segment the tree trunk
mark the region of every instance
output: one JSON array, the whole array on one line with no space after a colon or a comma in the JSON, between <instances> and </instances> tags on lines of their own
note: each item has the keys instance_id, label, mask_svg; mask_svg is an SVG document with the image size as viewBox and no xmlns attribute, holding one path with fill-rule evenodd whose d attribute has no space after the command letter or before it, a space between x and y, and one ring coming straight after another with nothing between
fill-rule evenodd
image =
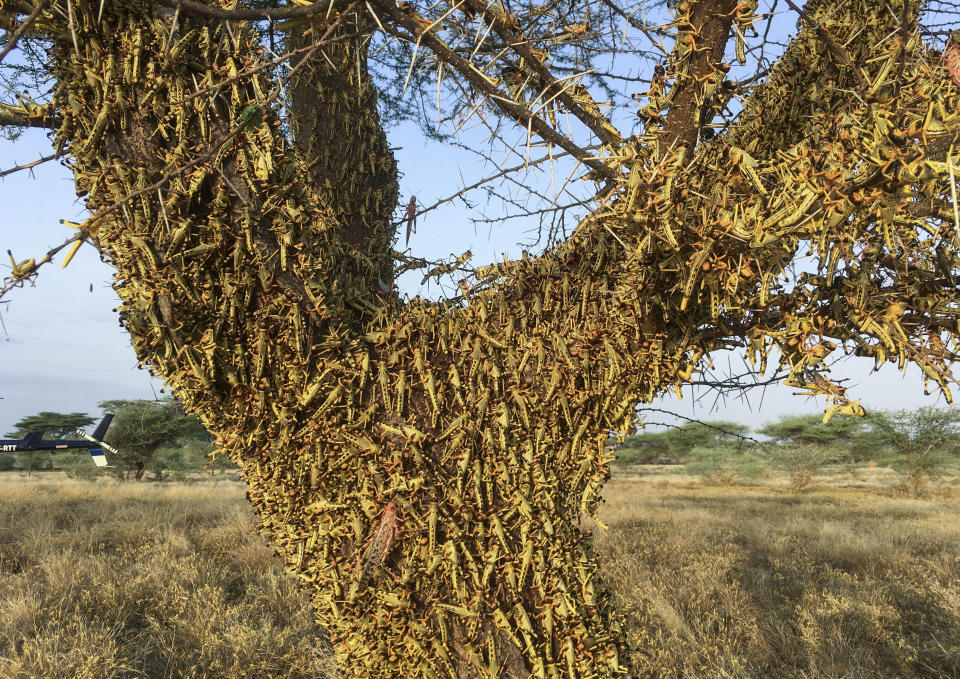
<instances>
[{"instance_id":1,"label":"tree trunk","mask_svg":"<svg viewBox=\"0 0 960 679\"><path fill-rule=\"evenodd\" d=\"M625 381L640 331L600 336L609 291L599 279L608 257L583 258L579 249L595 247L596 231L551 253L547 269L521 266L499 296L479 296L465 309L415 300L405 307L370 284L390 273L388 221L396 200L395 171L355 39L330 44L304 59L304 82L294 81L295 149L277 127L268 81L259 73L233 80L265 58L243 26L148 14L147 7L107 0L104 7L74 1L74 31L59 22L56 103L65 116L56 144L73 156L76 186L98 218L91 233L116 271L121 316L141 361L163 376L243 469L251 500L280 555L311 591L319 621L329 630L344 673L359 677L438 677L623 676L623 644L580 515L594 511L607 470L604 446L610 427L629 421L633 403ZM589 359L607 351L623 355L607 376L625 383L605 392ZM595 276L593 292L568 289L569 271ZM340 131L348 144L328 153ZM340 36L357 26L346 17ZM587 336L569 330L590 325Z\"/></svg>"},{"instance_id":2,"label":"tree trunk","mask_svg":"<svg viewBox=\"0 0 960 679\"><path fill-rule=\"evenodd\" d=\"M301 55L290 60L297 70L289 83L289 111L294 143L302 154L321 200L330 207L336 222L341 228L339 241L357 248L376 263L374 273L388 285L393 281L393 262L390 251L395 231L391 222L398 198L397 167L378 115L376 92L367 70L367 52L374 24L368 13L347 15L330 37L337 41L318 44L326 31L319 25L307 30L299 28L290 31L287 49L298 53L316 44L316 51L305 59Z\"/></svg>"}]
</instances>

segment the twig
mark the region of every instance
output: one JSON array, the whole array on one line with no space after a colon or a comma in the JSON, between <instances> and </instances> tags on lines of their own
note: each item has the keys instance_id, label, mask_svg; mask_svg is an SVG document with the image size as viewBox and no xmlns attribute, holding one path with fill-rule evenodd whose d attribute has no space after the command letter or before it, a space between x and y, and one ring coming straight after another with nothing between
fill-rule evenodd
<instances>
[{"instance_id":1,"label":"twig","mask_svg":"<svg viewBox=\"0 0 960 679\"><path fill-rule=\"evenodd\" d=\"M0 61L1 63L8 53L14 49L20 37L27 31L30 26L47 7L52 0L41 0L29 15L17 27L11 35L8 42L0 52Z\"/></svg>"},{"instance_id":2,"label":"twig","mask_svg":"<svg viewBox=\"0 0 960 679\"><path fill-rule=\"evenodd\" d=\"M608 144L618 144L623 140L609 123L605 125L597 115L589 111L573 98L531 50L523 40L508 27L502 17L489 10L493 5L486 5L479 0L466 0L466 5L473 10L484 15L486 19L493 27L494 32L511 48L538 77L540 87L545 93L559 90L554 96L592 132L602 141ZM583 96L596 108L596 104L584 91ZM529 124L533 122L531 117Z\"/></svg>"},{"instance_id":3,"label":"twig","mask_svg":"<svg viewBox=\"0 0 960 679\"><path fill-rule=\"evenodd\" d=\"M497 173L484 178L468 186L464 187L455 193L439 200L416 213L417 217L433 210L443 204L451 202L482 185L503 177L510 173L570 155L567 151L548 155L535 160L523 163L503 169ZM391 224L394 228L402 224L407 220L405 216L404 218ZM585 150L600 148L599 144L585 147Z\"/></svg>"},{"instance_id":4,"label":"twig","mask_svg":"<svg viewBox=\"0 0 960 679\"><path fill-rule=\"evenodd\" d=\"M602 0L603 3L627 21L630 25L643 33L651 43L661 51L667 58L670 54L662 44L662 41L658 44L651 35L648 26L644 23L638 21L631 15L629 15L610 0Z\"/></svg>"},{"instance_id":5,"label":"twig","mask_svg":"<svg viewBox=\"0 0 960 679\"><path fill-rule=\"evenodd\" d=\"M519 104L501 90L473 64L460 56L442 40L430 32L425 32L418 21L419 15L405 13L390 0L373 0L372 4L379 7L383 14L390 17L392 23L385 24L389 33L400 39L409 40L398 28L399 26L417 42L425 46L480 91L489 95L491 99L505 114L525 127L529 125L541 138L567 151L609 181L617 181L618 172L604 163L592 158L579 146L575 144L567 137L557 132L543 119L533 114L527 106Z\"/></svg>"},{"instance_id":6,"label":"twig","mask_svg":"<svg viewBox=\"0 0 960 679\"><path fill-rule=\"evenodd\" d=\"M0 178L16 172L32 168L56 158L57 154L50 154L52 155L45 156L35 161L15 166L6 170L0 171Z\"/></svg>"},{"instance_id":7,"label":"twig","mask_svg":"<svg viewBox=\"0 0 960 679\"><path fill-rule=\"evenodd\" d=\"M685 422L699 424L704 427L741 440L742 441L749 441L757 445L762 445L760 441L750 436L731 431L704 421L661 408L644 406L639 408L637 412L655 412L661 414L669 415L687 421Z\"/></svg>"}]
</instances>

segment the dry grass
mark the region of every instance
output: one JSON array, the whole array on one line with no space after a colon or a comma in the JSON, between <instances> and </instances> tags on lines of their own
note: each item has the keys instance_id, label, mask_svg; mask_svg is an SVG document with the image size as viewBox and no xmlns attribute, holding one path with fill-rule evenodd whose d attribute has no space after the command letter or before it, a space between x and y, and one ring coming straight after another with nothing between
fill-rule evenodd
<instances>
[{"instance_id":1,"label":"dry grass","mask_svg":"<svg viewBox=\"0 0 960 679\"><path fill-rule=\"evenodd\" d=\"M879 488L827 488L796 495L771 487L706 487L672 475L662 479L616 478L609 483L603 515L611 529L596 540L618 605L625 614L634 660L643 677L770 678L960 677L960 494L941 493L925 500L909 499ZM282 572L256 530L241 484L234 482L183 484L94 484L0 476L0 678L133 678L335 677L322 633L312 623L307 599Z\"/></svg>"},{"instance_id":2,"label":"dry grass","mask_svg":"<svg viewBox=\"0 0 960 679\"><path fill-rule=\"evenodd\" d=\"M328 677L331 663L326 645L318 638L306 598L283 572L258 533L241 484L235 482L174 485L28 481L0 481L0 677L110 679L116 677L250 677Z\"/></svg>"},{"instance_id":3,"label":"dry grass","mask_svg":"<svg viewBox=\"0 0 960 679\"><path fill-rule=\"evenodd\" d=\"M615 479L607 486L607 504L601 516L611 529L596 539L618 607L626 614L635 665L644 677L672 678L691 677L785 677L823 678L960 678L960 499L948 490L926 500L909 499L893 492L853 488L816 490L799 496L768 487L727 488Z\"/></svg>"}]
</instances>

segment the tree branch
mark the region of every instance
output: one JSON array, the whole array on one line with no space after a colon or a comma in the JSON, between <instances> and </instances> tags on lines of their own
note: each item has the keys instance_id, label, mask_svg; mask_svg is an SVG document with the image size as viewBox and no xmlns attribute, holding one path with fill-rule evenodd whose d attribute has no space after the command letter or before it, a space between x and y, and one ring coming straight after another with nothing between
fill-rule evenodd
<instances>
[{"instance_id":1,"label":"tree branch","mask_svg":"<svg viewBox=\"0 0 960 679\"><path fill-rule=\"evenodd\" d=\"M739 439L742 441L748 441L758 446L763 445L760 441L750 436L733 431L727 429L696 418L690 417L670 410L649 406L642 406L636 410L641 413L646 412L653 412L668 415L683 420L687 423L697 424L725 435ZM660 424L670 427L676 427L676 425L669 425L665 423L645 423L648 424Z\"/></svg>"},{"instance_id":2,"label":"tree branch","mask_svg":"<svg viewBox=\"0 0 960 679\"><path fill-rule=\"evenodd\" d=\"M539 165L545 162L550 162L569 155L567 152L548 155L503 169L496 173L479 180L471 185L465 186L453 194L438 200L431 205L415 213L415 218L433 210L443 204L452 202L458 198L462 198L469 192L485 184L502 178L511 173ZM392 223L394 228L401 225L407 220L406 216Z\"/></svg>"},{"instance_id":3,"label":"tree branch","mask_svg":"<svg viewBox=\"0 0 960 679\"><path fill-rule=\"evenodd\" d=\"M651 34L651 29L645 23L637 21L631 14L628 14L611 0L601 0L604 4L630 24L630 25L643 33L651 43L666 56L670 54L666 51L661 42L656 41Z\"/></svg>"},{"instance_id":4,"label":"tree branch","mask_svg":"<svg viewBox=\"0 0 960 679\"><path fill-rule=\"evenodd\" d=\"M616 145L622 142L622 137L617 131L600 113L596 103L585 90L578 92L575 99L553 75L527 45L522 37L517 35L508 25L511 20L515 21L511 14L494 11L495 5L488 5L478 0L463 0L465 5L483 16L486 21L492 26L493 32L500 36L511 49L524 60L524 64L529 66L538 77L537 85L544 100L553 97L562 104L602 141L607 144Z\"/></svg>"},{"instance_id":5,"label":"tree branch","mask_svg":"<svg viewBox=\"0 0 960 679\"><path fill-rule=\"evenodd\" d=\"M58 129L61 123L60 118L51 114L46 107L37 107L37 111L28 111L23 108L0 103L0 127L5 126L28 128L38 128L54 130Z\"/></svg>"},{"instance_id":6,"label":"tree branch","mask_svg":"<svg viewBox=\"0 0 960 679\"><path fill-rule=\"evenodd\" d=\"M175 177L181 176L192 169L211 161L233 140L244 133L248 122L242 120L236 124L213 145L187 162L166 171L153 183L129 192L121 198L99 209L75 227L79 232L56 247L50 249L28 270L27 275L34 275L41 266L52 261L52 257L69 245L87 238L95 231L93 227L137 197L157 191ZM302 301L311 324L320 325L322 320L313 306L312 295L300 278L282 269L277 258L273 256L278 248L269 242L258 232L253 234L253 240L266 256L270 272L283 287ZM282 80L260 101L253 105L259 114L263 115L282 92L284 86L302 65L309 63L309 57L324 44L326 39L340 22L335 21L326 27L326 32L306 53L307 58L292 67L289 74ZM26 276L13 274L3 280L4 285L0 289L0 298L22 283Z\"/></svg>"},{"instance_id":7,"label":"tree branch","mask_svg":"<svg viewBox=\"0 0 960 679\"><path fill-rule=\"evenodd\" d=\"M40 0L30 13L14 30L11 35L8 42L0 52L0 64L9 53L14 49L18 41L31 25L49 4L51 0Z\"/></svg>"},{"instance_id":8,"label":"tree branch","mask_svg":"<svg viewBox=\"0 0 960 679\"><path fill-rule=\"evenodd\" d=\"M234 21L271 21L312 17L327 12L331 4L328 0L320 0L308 5L295 5L278 8L255 9L251 8L228 10L215 5L209 5L189 0L152 0L158 5L179 10L182 14Z\"/></svg>"},{"instance_id":9,"label":"tree branch","mask_svg":"<svg viewBox=\"0 0 960 679\"><path fill-rule=\"evenodd\" d=\"M403 11L390 0L371 0L370 4L379 9L392 20L384 23L385 31L401 39L408 40L410 35L414 36L417 44L422 44L432 51L438 59L447 64L480 91L486 94L508 116L539 135L544 140L562 148L607 180L616 180L619 174L609 166L591 155L584 149L572 142L568 137L557 132L546 121L532 113L528 107L518 104L472 64L458 55L442 40L429 31L424 31L424 26L432 26L432 23L411 10ZM395 27L401 26L409 35L403 33Z\"/></svg>"},{"instance_id":10,"label":"tree branch","mask_svg":"<svg viewBox=\"0 0 960 679\"><path fill-rule=\"evenodd\" d=\"M20 164L2 171L0 171L0 178L24 170L30 169L44 163L54 159L58 156L54 153L40 158L39 159L28 163Z\"/></svg>"},{"instance_id":11,"label":"tree branch","mask_svg":"<svg viewBox=\"0 0 960 679\"><path fill-rule=\"evenodd\" d=\"M734 0L692 0L685 5L687 13L679 18L680 30L667 70L668 76L672 70L675 80L669 96L669 108L660 131L660 154L672 146L685 146L692 149L696 142L703 123L703 113L717 90L725 72L724 55L738 3Z\"/></svg>"}]
</instances>

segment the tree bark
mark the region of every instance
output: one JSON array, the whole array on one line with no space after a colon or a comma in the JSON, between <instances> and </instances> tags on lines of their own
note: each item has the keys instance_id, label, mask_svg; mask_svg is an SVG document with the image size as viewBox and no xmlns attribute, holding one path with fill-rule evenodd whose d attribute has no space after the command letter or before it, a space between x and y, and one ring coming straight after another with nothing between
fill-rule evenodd
<instances>
[{"instance_id":1,"label":"tree bark","mask_svg":"<svg viewBox=\"0 0 960 679\"><path fill-rule=\"evenodd\" d=\"M660 155L666 155L669 149L683 147L692 151L697 142L713 101L720 97L722 83L729 68L724 59L724 53L729 41L731 27L742 3L735 0L722 0L711 2L685 0L677 6L678 39L673 49L670 67L666 74L674 80L668 99L669 110L658 136Z\"/></svg>"},{"instance_id":2,"label":"tree bark","mask_svg":"<svg viewBox=\"0 0 960 679\"><path fill-rule=\"evenodd\" d=\"M389 285L393 280L393 261L390 253L395 231L391 221L398 201L397 166L379 119L376 92L367 68L367 53L374 23L368 14L355 12L348 15L331 37L338 41L317 46L316 52L304 61L302 57L291 60L298 69L288 87L293 141L302 154L321 199L329 205L342 229L338 239L355 247L377 263L378 277ZM321 36L322 28L320 24L305 30L297 26L290 33L288 49L294 52L308 48Z\"/></svg>"}]
</instances>

